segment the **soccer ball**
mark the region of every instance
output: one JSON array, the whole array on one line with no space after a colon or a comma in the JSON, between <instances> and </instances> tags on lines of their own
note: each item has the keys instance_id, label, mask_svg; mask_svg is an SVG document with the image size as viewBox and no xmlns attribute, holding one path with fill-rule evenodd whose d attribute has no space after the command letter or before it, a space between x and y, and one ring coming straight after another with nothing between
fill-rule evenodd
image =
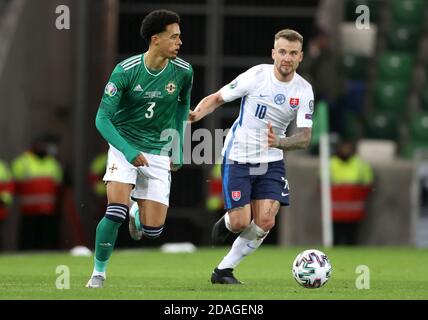
<instances>
[{"instance_id":1,"label":"soccer ball","mask_svg":"<svg viewBox=\"0 0 428 320\"><path fill-rule=\"evenodd\" d=\"M293 263L292 268L292 272L293 276L297 283L306 288L319 288L323 286L331 277L332 267L328 258L326 254L318 250L310 249L311 250L306 250L298 254Z\"/></svg>"}]
</instances>

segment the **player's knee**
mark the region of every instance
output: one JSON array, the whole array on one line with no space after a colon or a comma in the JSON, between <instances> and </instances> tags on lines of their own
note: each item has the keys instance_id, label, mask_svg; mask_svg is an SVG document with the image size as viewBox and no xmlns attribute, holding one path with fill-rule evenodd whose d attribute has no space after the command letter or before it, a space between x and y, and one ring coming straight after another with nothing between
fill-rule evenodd
<instances>
[{"instance_id":1,"label":"player's knee","mask_svg":"<svg viewBox=\"0 0 428 320\"><path fill-rule=\"evenodd\" d=\"M155 227L143 225L140 227L142 227L143 235L148 238L153 239L154 239L158 238L161 234L164 228L164 225L162 225L158 227Z\"/></svg>"},{"instance_id":2,"label":"player's knee","mask_svg":"<svg viewBox=\"0 0 428 320\"><path fill-rule=\"evenodd\" d=\"M250 209L245 207L242 207L238 208L234 208L228 211L229 221L230 228L232 232L241 232L247 228L250 225L251 221L251 214L249 210Z\"/></svg>"},{"instance_id":3,"label":"player's knee","mask_svg":"<svg viewBox=\"0 0 428 320\"><path fill-rule=\"evenodd\" d=\"M240 232L244 230L249 226L250 223L251 222L244 219L235 219L237 220L232 220L230 224L231 228L233 232Z\"/></svg>"},{"instance_id":4,"label":"player's knee","mask_svg":"<svg viewBox=\"0 0 428 320\"><path fill-rule=\"evenodd\" d=\"M111 203L107 205L107 207L105 215L106 218L115 222L118 223L122 224L125 220L127 216L129 209L127 205L116 203Z\"/></svg>"},{"instance_id":5,"label":"player's knee","mask_svg":"<svg viewBox=\"0 0 428 320\"><path fill-rule=\"evenodd\" d=\"M275 225L275 219L262 219L256 223L259 227L265 231L268 231L272 229Z\"/></svg>"}]
</instances>

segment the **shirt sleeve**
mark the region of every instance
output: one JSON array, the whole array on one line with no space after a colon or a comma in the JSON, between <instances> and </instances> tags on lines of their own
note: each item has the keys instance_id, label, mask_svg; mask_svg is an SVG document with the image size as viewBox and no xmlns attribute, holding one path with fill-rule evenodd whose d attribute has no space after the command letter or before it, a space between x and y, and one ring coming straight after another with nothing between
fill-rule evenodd
<instances>
[{"instance_id":1,"label":"shirt sleeve","mask_svg":"<svg viewBox=\"0 0 428 320\"><path fill-rule=\"evenodd\" d=\"M297 127L312 127L312 118L314 110L314 95L312 89L313 88L310 88L306 90L306 91L302 98L302 99L299 110L298 109L296 123Z\"/></svg>"},{"instance_id":2,"label":"shirt sleeve","mask_svg":"<svg viewBox=\"0 0 428 320\"><path fill-rule=\"evenodd\" d=\"M139 153L139 151L133 148L119 133L113 124L112 119L118 109L122 97L128 86L128 82L123 69L120 65L117 65L112 74L109 81L105 87L104 92L96 117L95 123L98 130L107 142L123 153L128 162L132 163Z\"/></svg>"},{"instance_id":3,"label":"shirt sleeve","mask_svg":"<svg viewBox=\"0 0 428 320\"><path fill-rule=\"evenodd\" d=\"M186 81L180 93L180 103L182 106L186 106L190 108L191 98L191 92L193 84L193 69L191 68L189 73L187 74Z\"/></svg>"},{"instance_id":4,"label":"shirt sleeve","mask_svg":"<svg viewBox=\"0 0 428 320\"><path fill-rule=\"evenodd\" d=\"M180 102L178 107L178 111L176 117L176 128L178 132L178 136L174 137L173 144L173 148L172 152L171 159L174 165L181 166L184 162L183 158L184 138L188 115L189 114L191 99L191 92L193 84L193 69L191 68L185 83L181 92L180 93Z\"/></svg>"},{"instance_id":5,"label":"shirt sleeve","mask_svg":"<svg viewBox=\"0 0 428 320\"><path fill-rule=\"evenodd\" d=\"M227 85L220 89L220 93L222 97L225 102L229 102L234 100L245 96L249 94L254 87L256 83L256 76L255 78L256 73L259 68L256 66L239 75L239 76Z\"/></svg>"}]
</instances>

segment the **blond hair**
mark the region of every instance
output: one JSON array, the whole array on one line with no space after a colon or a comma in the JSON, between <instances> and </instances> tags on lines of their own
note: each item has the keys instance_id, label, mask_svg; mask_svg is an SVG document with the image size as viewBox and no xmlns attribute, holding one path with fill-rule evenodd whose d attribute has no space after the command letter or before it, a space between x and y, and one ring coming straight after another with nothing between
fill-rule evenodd
<instances>
[{"instance_id":1,"label":"blond hair","mask_svg":"<svg viewBox=\"0 0 428 320\"><path fill-rule=\"evenodd\" d=\"M281 38L287 39L289 41L299 41L303 47L303 37L301 34L294 30L290 29L283 29L275 34L275 42Z\"/></svg>"}]
</instances>

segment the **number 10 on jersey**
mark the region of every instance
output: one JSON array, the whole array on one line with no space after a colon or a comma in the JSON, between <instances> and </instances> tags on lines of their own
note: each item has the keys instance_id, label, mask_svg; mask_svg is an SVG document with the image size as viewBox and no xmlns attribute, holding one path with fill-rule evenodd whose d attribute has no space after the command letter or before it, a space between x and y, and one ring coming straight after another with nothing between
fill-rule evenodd
<instances>
[{"instance_id":1,"label":"number 10 on jersey","mask_svg":"<svg viewBox=\"0 0 428 320\"><path fill-rule=\"evenodd\" d=\"M264 119L265 115L266 115L267 107L263 105L257 104L257 106L255 116L259 118L260 119Z\"/></svg>"}]
</instances>

